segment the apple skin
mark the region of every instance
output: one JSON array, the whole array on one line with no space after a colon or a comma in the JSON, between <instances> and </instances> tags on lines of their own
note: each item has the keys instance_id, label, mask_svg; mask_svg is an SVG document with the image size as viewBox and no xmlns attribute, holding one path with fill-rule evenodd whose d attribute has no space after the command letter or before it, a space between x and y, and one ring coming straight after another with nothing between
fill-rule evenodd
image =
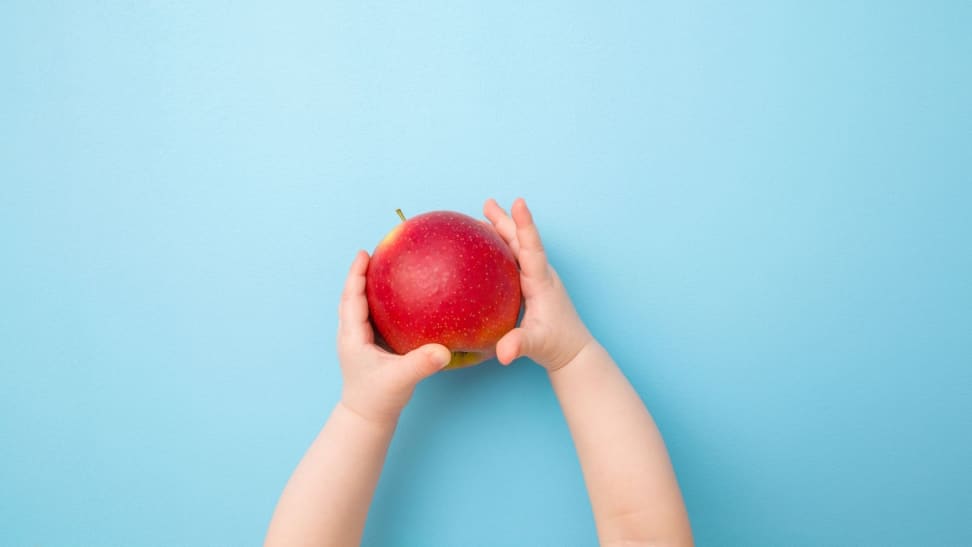
<instances>
[{"instance_id":1,"label":"apple skin","mask_svg":"<svg viewBox=\"0 0 972 547\"><path fill-rule=\"evenodd\" d=\"M475 365L494 356L496 342L516 325L521 305L520 277L515 259L507 244L485 223L463 214L447 211L433 211L416 216L399 224L379 243L372 256L367 272L366 291L371 322L390 349L401 355L428 343L442 343L454 353L447 369Z\"/></svg>"}]
</instances>

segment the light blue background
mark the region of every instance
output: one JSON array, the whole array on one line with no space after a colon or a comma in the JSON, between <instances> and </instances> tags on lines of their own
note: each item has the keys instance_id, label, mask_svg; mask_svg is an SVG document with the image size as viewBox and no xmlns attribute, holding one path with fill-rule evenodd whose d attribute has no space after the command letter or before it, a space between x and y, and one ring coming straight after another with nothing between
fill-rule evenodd
<instances>
[{"instance_id":1,"label":"light blue background","mask_svg":"<svg viewBox=\"0 0 972 547\"><path fill-rule=\"evenodd\" d=\"M408 2L404 3L20 2L0 6L0 545L256 545L287 477L338 397L340 382L333 342L337 296L355 250L370 249L397 222L393 211L457 210L478 215L484 198L529 198L553 259L590 327L616 357L653 412L670 446L699 545L971 545L972 531L972 9L967 2L635 3ZM576 457L543 371L525 361L505 370L495 363L439 376L421 386L397 433L366 531L367 545L451 546L594 545L595 533Z\"/></svg>"}]
</instances>

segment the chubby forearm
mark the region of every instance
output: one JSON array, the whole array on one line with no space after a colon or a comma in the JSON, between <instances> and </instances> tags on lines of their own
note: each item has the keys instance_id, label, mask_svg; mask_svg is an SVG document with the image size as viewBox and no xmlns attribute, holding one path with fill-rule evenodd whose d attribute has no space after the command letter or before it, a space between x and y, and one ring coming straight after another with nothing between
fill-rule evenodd
<instances>
[{"instance_id":1,"label":"chubby forearm","mask_svg":"<svg viewBox=\"0 0 972 547\"><path fill-rule=\"evenodd\" d=\"M269 546L346 546L359 544L368 510L395 427L395 423L374 422L363 417L339 403L295 470L282 494L270 524L265 544Z\"/></svg>"},{"instance_id":2,"label":"chubby forearm","mask_svg":"<svg viewBox=\"0 0 972 547\"><path fill-rule=\"evenodd\" d=\"M591 501L600 540L603 545L615 544L692 545L691 531L681 494L662 438L651 416L637 393L603 347L593 340L567 365L548 374L562 408L574 441Z\"/></svg>"}]
</instances>

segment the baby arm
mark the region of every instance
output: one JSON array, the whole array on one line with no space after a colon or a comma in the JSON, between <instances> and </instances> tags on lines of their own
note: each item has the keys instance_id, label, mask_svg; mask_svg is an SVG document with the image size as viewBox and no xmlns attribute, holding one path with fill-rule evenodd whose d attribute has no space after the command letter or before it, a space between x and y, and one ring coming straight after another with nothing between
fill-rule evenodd
<instances>
[{"instance_id":1,"label":"baby arm","mask_svg":"<svg viewBox=\"0 0 972 547\"><path fill-rule=\"evenodd\" d=\"M485 203L484 212L499 233L510 246L520 265L525 311L521 324L497 343L497 356L501 363L507 364L524 355L545 367L573 437L591 502L601 545L693 545L692 535L681 493L662 438L651 416L639 396L607 352L593 337L578 316L561 281L547 260L538 231L524 201L520 199L513 203L512 216L507 215L493 199Z\"/></svg>"},{"instance_id":2,"label":"baby arm","mask_svg":"<svg viewBox=\"0 0 972 547\"><path fill-rule=\"evenodd\" d=\"M360 544L368 510L400 412L408 402L417 383L447 365L452 354L443 345L429 344L402 356L391 354L375 345L373 332L368 321L368 307L365 295L365 277L369 260L367 253L359 252L351 267L339 308L338 351L344 381L341 400L334 408L327 422L294 471L281 496L268 529L265 545L347 546Z\"/></svg>"}]
</instances>

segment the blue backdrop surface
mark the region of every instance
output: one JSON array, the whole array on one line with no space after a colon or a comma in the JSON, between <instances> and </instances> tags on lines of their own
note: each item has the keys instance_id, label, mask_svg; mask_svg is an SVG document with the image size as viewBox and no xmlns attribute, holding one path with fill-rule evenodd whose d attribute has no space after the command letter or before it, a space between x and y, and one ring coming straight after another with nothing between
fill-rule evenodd
<instances>
[{"instance_id":1,"label":"blue backdrop surface","mask_svg":"<svg viewBox=\"0 0 972 547\"><path fill-rule=\"evenodd\" d=\"M393 213L449 209L478 215L484 198L528 198L555 263L594 334L611 350L654 414L669 444L699 545L972 545L972 46L972 5L966 2L712 2L587 4L543 2L12 2L0 6L0 545L254 545L260 543L279 491L340 393L334 342L336 298L354 251L372 248L397 221ZM595 533L576 455L543 371L524 360L507 370L494 363L436 376L420 386L395 438L366 531L367 546L578 546L595 544Z\"/></svg>"}]
</instances>

